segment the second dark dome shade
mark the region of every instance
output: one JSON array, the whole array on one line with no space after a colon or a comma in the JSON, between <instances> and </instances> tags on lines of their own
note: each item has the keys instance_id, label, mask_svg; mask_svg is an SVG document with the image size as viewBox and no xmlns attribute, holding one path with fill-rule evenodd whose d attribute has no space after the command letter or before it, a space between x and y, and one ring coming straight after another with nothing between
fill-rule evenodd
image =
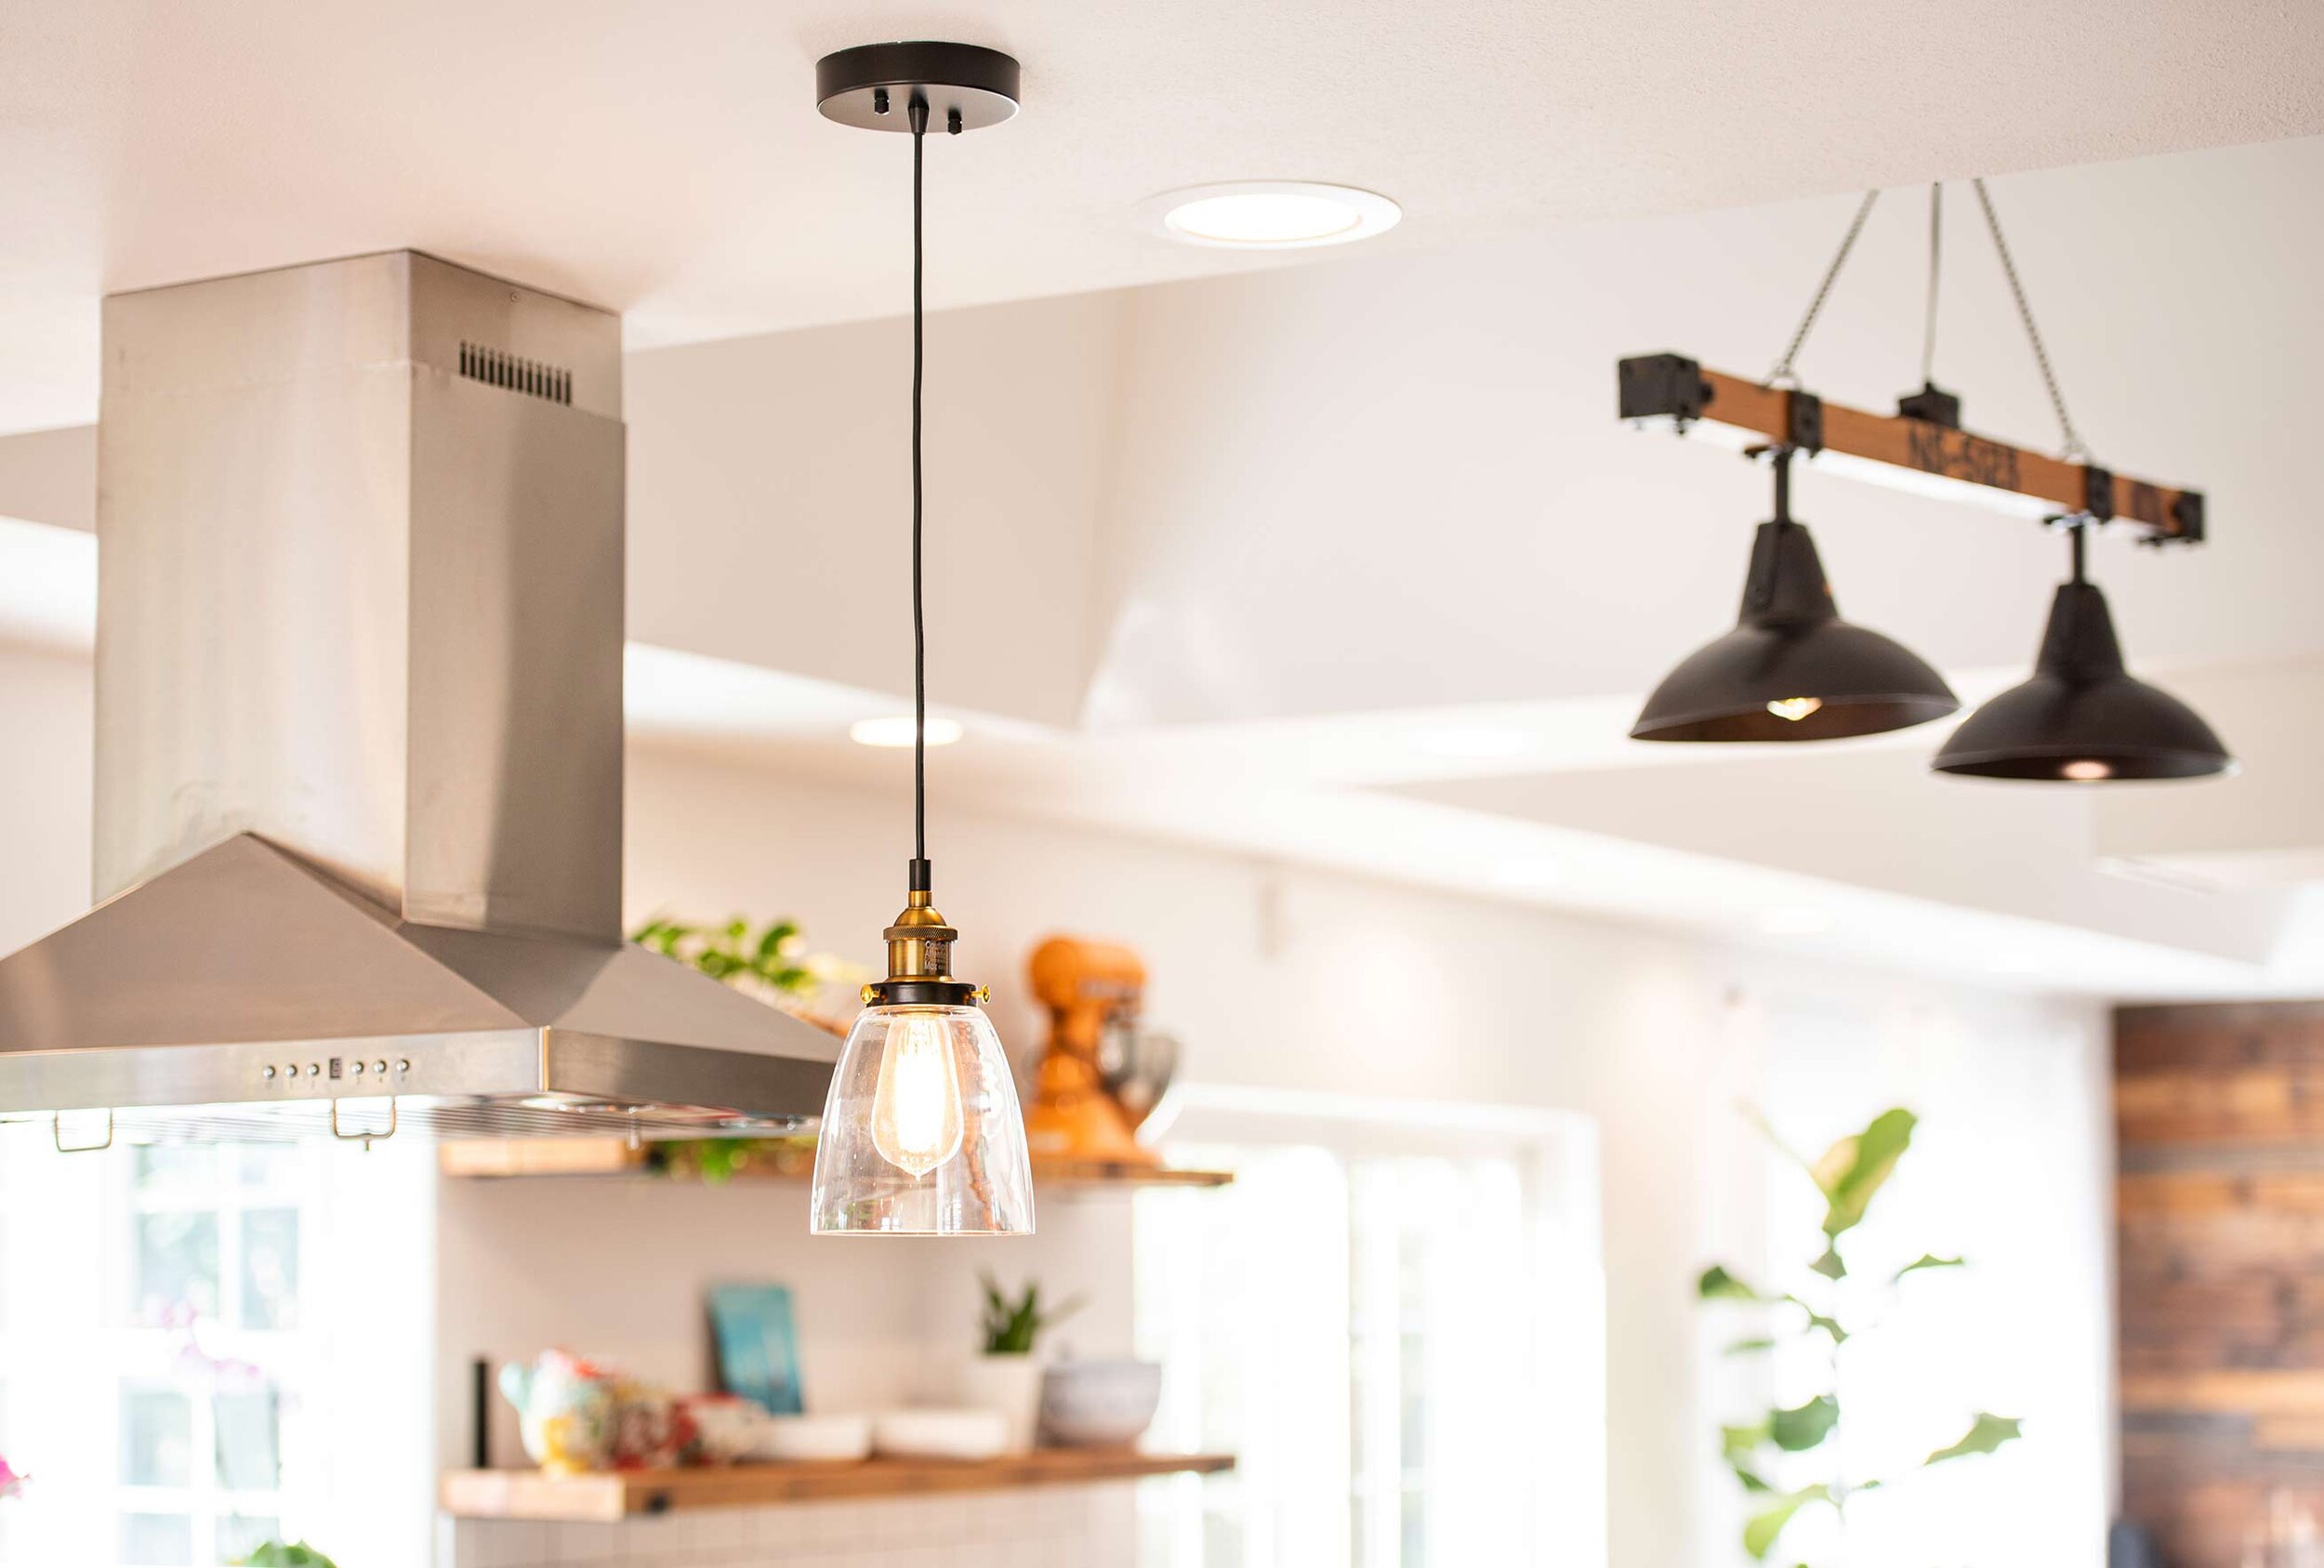
<instances>
[{"instance_id":1,"label":"second dark dome shade","mask_svg":"<svg viewBox=\"0 0 2324 1568\"><path fill-rule=\"evenodd\" d=\"M1671 742L1799 742L1838 738L1898 730L1944 717L1959 709L1959 700L1934 668L1893 639L1842 620L1806 526L1780 516L1758 528L1737 626L1690 654L1652 692L1631 733L1634 739ZM1788 498L1778 484L1778 513Z\"/></svg>"},{"instance_id":2,"label":"second dark dome shade","mask_svg":"<svg viewBox=\"0 0 2324 1568\"><path fill-rule=\"evenodd\" d=\"M2233 758L2209 724L2183 701L2128 674L2106 600L2096 586L2079 579L2058 586L2033 678L1985 703L1957 729L1932 764L1939 772L1992 778L2070 782L2180 779L2215 775L2233 769Z\"/></svg>"}]
</instances>

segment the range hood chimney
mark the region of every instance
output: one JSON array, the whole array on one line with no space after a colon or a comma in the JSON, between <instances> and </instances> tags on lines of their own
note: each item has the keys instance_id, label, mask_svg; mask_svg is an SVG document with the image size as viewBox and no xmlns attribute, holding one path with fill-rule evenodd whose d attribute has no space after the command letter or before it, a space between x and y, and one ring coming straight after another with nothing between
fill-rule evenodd
<instances>
[{"instance_id":1,"label":"range hood chimney","mask_svg":"<svg viewBox=\"0 0 2324 1568\"><path fill-rule=\"evenodd\" d=\"M409 251L117 295L105 300L99 458L99 610L96 665L95 911L0 963L0 1117L59 1112L59 1141L146 1136L380 1135L390 1127L477 1136L619 1130L650 1137L795 1127L819 1113L838 1043L812 1026L621 939L624 467L619 318Z\"/></svg>"}]
</instances>

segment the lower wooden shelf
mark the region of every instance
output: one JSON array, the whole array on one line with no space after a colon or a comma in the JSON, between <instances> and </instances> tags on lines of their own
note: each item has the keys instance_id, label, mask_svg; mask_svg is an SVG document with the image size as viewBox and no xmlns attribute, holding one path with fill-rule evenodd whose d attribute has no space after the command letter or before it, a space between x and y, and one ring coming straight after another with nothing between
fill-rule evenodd
<instances>
[{"instance_id":1,"label":"lower wooden shelf","mask_svg":"<svg viewBox=\"0 0 2324 1568\"><path fill-rule=\"evenodd\" d=\"M1156 1454L1129 1449L1050 1449L987 1460L872 1459L841 1462L760 1464L671 1470L598 1472L560 1478L538 1470L469 1470L447 1472L440 1481L440 1505L445 1513L463 1518L588 1522L676 1511L1075 1484L1180 1473L1213 1474L1234 1468L1234 1456L1211 1454Z\"/></svg>"},{"instance_id":2,"label":"lower wooden shelf","mask_svg":"<svg viewBox=\"0 0 2324 1568\"><path fill-rule=\"evenodd\" d=\"M693 1145L634 1144L617 1136L511 1140L449 1140L439 1146L439 1168L447 1177L487 1179L593 1175L656 1175L703 1180L703 1174L688 1163ZM1089 1190L1139 1187L1218 1187L1233 1181L1232 1174L1103 1160L1037 1155L1031 1161L1036 1186ZM714 1179L720 1180L799 1180L812 1174L812 1139L766 1140L751 1149L747 1159Z\"/></svg>"}]
</instances>

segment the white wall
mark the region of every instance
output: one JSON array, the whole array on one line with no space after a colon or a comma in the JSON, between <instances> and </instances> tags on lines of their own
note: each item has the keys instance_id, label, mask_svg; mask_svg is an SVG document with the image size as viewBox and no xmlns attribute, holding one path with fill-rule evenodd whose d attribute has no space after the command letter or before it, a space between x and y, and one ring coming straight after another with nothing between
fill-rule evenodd
<instances>
[{"instance_id":1,"label":"white wall","mask_svg":"<svg viewBox=\"0 0 2324 1568\"><path fill-rule=\"evenodd\" d=\"M1585 1110L1602 1127L1609 1331L1611 1544L1617 1568L1732 1561L1732 1551L1680 1502L1711 1453L1714 1413L1702 1398L1692 1280L1708 1258L1761 1232L1711 1152L1733 1142L1736 1100L1751 1097L1819 1121L1835 1074L1857 1101L1904 1100L1930 1112L1936 1142L1993 1147L2049 1200L2030 1206L2014 1180L1965 1184L1934 1204L1963 1247L1990 1255L1977 1288L1990 1303L2040 1298L1993 1399L2038 1383L2055 1416L2047 1444L2026 1461L2063 1550L2024 1563L2095 1562L2106 1509L2110 1336L2105 1263L2104 1021L2096 1010L1829 969L1464 899L987 814L945 812L940 795L931 830L940 905L963 929L957 968L991 984L1004 1037L1022 1049L1039 1038L1018 965L1036 941L1058 930L1121 938L1136 945L1153 972L1149 1014L1186 1041L1188 1075L1202 1082ZM630 906L705 916L792 911L807 920L810 942L867 962L901 893L903 799L786 785L739 760L632 748L629 797ZM1781 1060L1763 1076L1751 1053L1732 1048L1735 996L1804 996L1855 1025L1866 1048L1854 1062L1805 1068Z\"/></svg>"},{"instance_id":2,"label":"white wall","mask_svg":"<svg viewBox=\"0 0 2324 1568\"><path fill-rule=\"evenodd\" d=\"M1989 1258L1988 1302L2041 1301L2000 1367L2042 1383L2075 1443L2037 1471L2060 1551L1986 1560L1995 1566L2093 1562L2108 1499L2090 1436L2106 1430L2106 1304L2093 1266L2105 1237L2102 1021L2094 1010L1787 963L1772 956L1339 876L1287 870L1160 843L947 809L939 795L931 823L941 906L963 928L958 970L993 983L1003 1036L1022 1049L1038 1038L1018 966L1041 935L1065 930L1129 940L1152 968L1151 1015L1187 1041L1189 1075L1204 1082L1584 1110L1601 1126L1608 1296L1610 1538L1617 1568L1733 1561L1691 1501L1711 1448L1690 1282L1707 1258L1761 1235L1765 1220L1719 1154L1736 1096L1765 1087L1776 1112L1843 1067L1857 1099L1914 1098L1932 1113L1932 1138L1987 1145L2043 1197L2006 1180L1967 1185L1937 1206L1954 1234ZM965 1277L902 1300L871 1254L806 1252L797 1194L759 1189L715 1192L587 1183L463 1188L442 1210L440 1390L456 1390L468 1353L511 1353L552 1339L606 1349L678 1381L700 1369L699 1284L737 1272L799 1282L810 1376L840 1399L875 1396L895 1369L885 1351L963 1321ZM789 784L743 761L633 746L628 797L629 911L794 913L816 943L867 962L901 898L907 815L904 798ZM86 888L86 668L0 654L0 717L20 763L6 775L0 932L20 941L72 913ZM1976 1048L1922 1048L1904 1066L1884 1051L1760 1079L1750 1054L1734 1048L1730 995L1779 989L1883 1029L1899 1017ZM1044 1213L1044 1235L992 1253L998 1265L1110 1291L1128 1289L1117 1208ZM1094 1352L1127 1321L1120 1297L1106 1293L1074 1336ZM438 1421L453 1457L465 1453L463 1406L452 1400Z\"/></svg>"}]
</instances>

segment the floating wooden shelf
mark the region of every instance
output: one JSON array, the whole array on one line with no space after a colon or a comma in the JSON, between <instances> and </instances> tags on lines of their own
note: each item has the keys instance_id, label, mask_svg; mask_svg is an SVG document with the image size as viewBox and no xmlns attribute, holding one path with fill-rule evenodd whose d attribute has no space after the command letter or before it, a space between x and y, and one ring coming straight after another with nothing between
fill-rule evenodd
<instances>
[{"instance_id":1,"label":"floating wooden shelf","mask_svg":"<svg viewBox=\"0 0 2324 1568\"><path fill-rule=\"evenodd\" d=\"M672 1179L702 1179L685 1166L683 1146L660 1150L652 1141L634 1145L625 1139L614 1137L494 1140L452 1140L439 1146L439 1166L444 1176L461 1178L509 1178L598 1175L666 1175ZM1089 1189L1141 1187L1217 1188L1232 1182L1232 1173L1140 1166L1133 1163L1036 1156L1033 1166L1036 1185ZM812 1140L769 1140L721 1180L802 1180L812 1173L813 1152Z\"/></svg>"},{"instance_id":2,"label":"floating wooden shelf","mask_svg":"<svg viewBox=\"0 0 2324 1568\"><path fill-rule=\"evenodd\" d=\"M1232 1456L1198 1454L1153 1454L1129 1449L1056 1449L978 1461L877 1458L844 1462L759 1464L677 1470L605 1472L558 1478L537 1470L473 1470L447 1472L440 1481L440 1507L450 1515L465 1518L566 1522L614 1522L628 1516L836 1499L855 1499L1086 1483L1178 1473L1211 1474L1234 1468Z\"/></svg>"}]
</instances>

